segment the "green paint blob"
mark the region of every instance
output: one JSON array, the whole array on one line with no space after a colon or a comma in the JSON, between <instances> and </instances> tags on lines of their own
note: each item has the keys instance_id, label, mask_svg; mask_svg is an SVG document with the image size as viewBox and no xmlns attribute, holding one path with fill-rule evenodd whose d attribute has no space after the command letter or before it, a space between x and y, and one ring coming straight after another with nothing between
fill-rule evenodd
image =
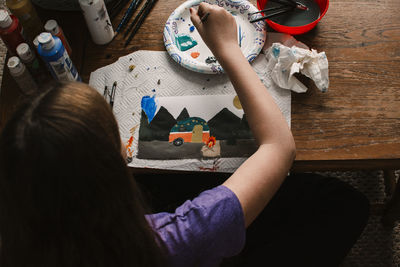
<instances>
[{"instance_id":1,"label":"green paint blob","mask_svg":"<svg viewBox=\"0 0 400 267\"><path fill-rule=\"evenodd\" d=\"M175 41L176 45L180 50L181 51L186 51L192 48L198 44L191 36L183 34L181 34L176 36L175 37Z\"/></svg>"}]
</instances>

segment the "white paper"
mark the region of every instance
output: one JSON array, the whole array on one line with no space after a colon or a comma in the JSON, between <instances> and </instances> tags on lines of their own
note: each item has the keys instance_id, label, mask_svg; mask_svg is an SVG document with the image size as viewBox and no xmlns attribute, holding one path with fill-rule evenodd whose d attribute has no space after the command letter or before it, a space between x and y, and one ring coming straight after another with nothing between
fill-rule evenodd
<instances>
[{"instance_id":1,"label":"white paper","mask_svg":"<svg viewBox=\"0 0 400 267\"><path fill-rule=\"evenodd\" d=\"M116 81L118 85L116 92L113 110L119 125L122 141L127 142L133 132L133 156L137 153L138 134L141 112L141 100L143 96L169 97L174 96L193 96L232 95L236 94L232 85L227 75L202 74L190 71L182 67L170 58L167 52L149 51L138 51L121 58L115 63L97 70L91 74L89 84L103 94L105 85L110 86ZM140 168L150 168L193 171L203 171L234 172L247 158L196 159L172 160L150 160L138 159L134 157L129 166ZM270 73L267 68L268 63L264 55L260 55L253 61L252 66L271 94L290 126L291 94L289 90L283 90L275 85L271 80ZM128 69L131 65L135 66L132 72Z\"/></svg>"},{"instance_id":2,"label":"white paper","mask_svg":"<svg viewBox=\"0 0 400 267\"><path fill-rule=\"evenodd\" d=\"M237 109L233 104L233 100L236 95L220 95L216 96L209 95L201 96L194 96L172 97L166 97L156 98L157 104L157 108L156 113L158 112L161 106L165 107L176 120L183 108L186 108L191 117L199 117L207 121L213 117L220 111L224 108L226 108L238 117L242 118L244 113L242 109Z\"/></svg>"}]
</instances>

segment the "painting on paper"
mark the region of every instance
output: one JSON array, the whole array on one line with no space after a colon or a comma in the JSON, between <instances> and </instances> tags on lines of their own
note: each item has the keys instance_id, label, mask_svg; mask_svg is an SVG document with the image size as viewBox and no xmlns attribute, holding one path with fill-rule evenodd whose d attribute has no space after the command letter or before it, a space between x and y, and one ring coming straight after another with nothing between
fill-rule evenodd
<instances>
[{"instance_id":1,"label":"painting on paper","mask_svg":"<svg viewBox=\"0 0 400 267\"><path fill-rule=\"evenodd\" d=\"M248 157L256 151L257 146L248 125L247 120L237 96L233 95L164 97L148 96L143 97L141 103L142 110L139 131L138 149L137 158L142 159L161 159L165 160L176 159L201 159L239 157Z\"/></svg>"}]
</instances>

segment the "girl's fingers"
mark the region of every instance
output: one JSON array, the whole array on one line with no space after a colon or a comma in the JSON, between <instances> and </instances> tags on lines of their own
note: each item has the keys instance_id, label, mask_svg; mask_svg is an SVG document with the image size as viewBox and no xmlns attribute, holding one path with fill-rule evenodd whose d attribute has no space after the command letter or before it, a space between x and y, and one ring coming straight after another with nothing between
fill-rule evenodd
<instances>
[{"instance_id":1,"label":"girl's fingers","mask_svg":"<svg viewBox=\"0 0 400 267\"><path fill-rule=\"evenodd\" d=\"M190 16L191 20L196 28L199 29L200 24L201 20L197 10L193 9L195 8L191 8L189 9L190 13Z\"/></svg>"},{"instance_id":2,"label":"girl's fingers","mask_svg":"<svg viewBox=\"0 0 400 267\"><path fill-rule=\"evenodd\" d=\"M201 3L200 4L198 9L198 13L199 17L202 17L207 11L208 6L207 6L208 4L204 2L203 2Z\"/></svg>"},{"instance_id":3,"label":"girl's fingers","mask_svg":"<svg viewBox=\"0 0 400 267\"><path fill-rule=\"evenodd\" d=\"M191 19L195 27L200 31L202 31L203 26L201 22L201 18L207 13L208 13L212 12L213 6L207 3L203 2L201 3L200 3L197 10L194 8L193 7L189 9L191 17Z\"/></svg>"}]
</instances>

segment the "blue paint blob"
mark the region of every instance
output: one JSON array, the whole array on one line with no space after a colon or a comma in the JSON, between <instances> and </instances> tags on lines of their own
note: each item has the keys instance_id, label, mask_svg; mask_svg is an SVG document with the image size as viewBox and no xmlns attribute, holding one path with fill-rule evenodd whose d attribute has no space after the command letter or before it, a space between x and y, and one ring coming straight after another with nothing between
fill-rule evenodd
<instances>
[{"instance_id":1,"label":"blue paint blob","mask_svg":"<svg viewBox=\"0 0 400 267\"><path fill-rule=\"evenodd\" d=\"M152 89L152 92L156 92L156 90L154 89Z\"/></svg>"},{"instance_id":2,"label":"blue paint blob","mask_svg":"<svg viewBox=\"0 0 400 267\"><path fill-rule=\"evenodd\" d=\"M190 28L190 32L193 32L195 30L195 26L190 26L189 30Z\"/></svg>"},{"instance_id":3,"label":"blue paint blob","mask_svg":"<svg viewBox=\"0 0 400 267\"><path fill-rule=\"evenodd\" d=\"M147 96L143 96L141 102L141 107L142 109L146 114L148 118L149 123L151 122L155 115L155 113L157 109L157 105L155 101L155 95L151 96L153 97Z\"/></svg>"}]
</instances>

